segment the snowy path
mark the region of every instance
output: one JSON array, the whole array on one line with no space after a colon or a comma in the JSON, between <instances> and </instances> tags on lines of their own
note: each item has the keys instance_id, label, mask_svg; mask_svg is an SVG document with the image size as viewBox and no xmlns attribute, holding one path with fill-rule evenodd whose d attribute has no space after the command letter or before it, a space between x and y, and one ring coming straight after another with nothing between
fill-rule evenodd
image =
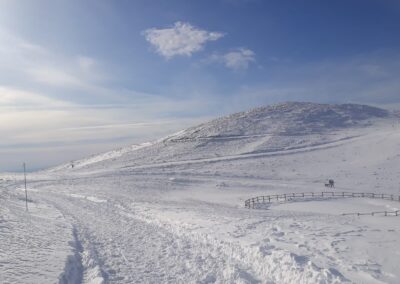
<instances>
[{"instance_id":1,"label":"snowy path","mask_svg":"<svg viewBox=\"0 0 400 284\"><path fill-rule=\"evenodd\" d=\"M132 211L125 209L122 205L109 202L98 203L79 198L71 198L66 202L65 196L54 196L48 201L55 204L65 215L70 216L78 232L78 237L95 258L94 262L99 265L99 274L95 276L99 282L101 277L111 283L191 283L195 279L207 281L218 278L238 282L243 278L248 278L252 275L247 272L240 276L237 270L244 265L237 261L227 259L222 255L216 254L214 250L185 238L180 237L161 227L138 219ZM91 284L93 280L85 272L85 280ZM248 267L244 266L243 270L248 270ZM223 273L226 275L217 275Z\"/></svg>"}]
</instances>

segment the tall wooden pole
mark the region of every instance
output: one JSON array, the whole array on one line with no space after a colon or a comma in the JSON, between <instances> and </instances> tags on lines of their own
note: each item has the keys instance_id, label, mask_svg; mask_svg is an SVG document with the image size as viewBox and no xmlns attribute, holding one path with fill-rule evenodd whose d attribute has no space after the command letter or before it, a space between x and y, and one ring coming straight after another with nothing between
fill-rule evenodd
<instances>
[{"instance_id":1,"label":"tall wooden pole","mask_svg":"<svg viewBox=\"0 0 400 284\"><path fill-rule=\"evenodd\" d=\"M27 193L27 189L26 174L26 166L24 161L23 165L24 173L24 179L25 189L26 205L26 211L28 211L28 203L27 199L28 199Z\"/></svg>"}]
</instances>

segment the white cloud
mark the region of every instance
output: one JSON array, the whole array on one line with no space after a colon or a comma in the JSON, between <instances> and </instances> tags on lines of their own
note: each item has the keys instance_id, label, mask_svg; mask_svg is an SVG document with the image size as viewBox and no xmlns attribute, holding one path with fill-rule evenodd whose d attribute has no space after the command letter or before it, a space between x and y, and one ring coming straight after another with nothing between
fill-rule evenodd
<instances>
[{"instance_id":1,"label":"white cloud","mask_svg":"<svg viewBox=\"0 0 400 284\"><path fill-rule=\"evenodd\" d=\"M161 29L153 28L145 30L143 33L147 41L156 48L156 52L168 59L178 55L190 56L194 53L202 49L207 41L215 41L224 36L223 34L218 32L211 32L197 28L188 23L176 22L173 27Z\"/></svg>"},{"instance_id":2,"label":"white cloud","mask_svg":"<svg viewBox=\"0 0 400 284\"><path fill-rule=\"evenodd\" d=\"M242 69L247 69L250 63L255 61L255 54L252 50L248 49L245 49L241 48L240 50L234 51L228 53L223 56L225 64L228 68L235 69L235 70Z\"/></svg>"},{"instance_id":3,"label":"white cloud","mask_svg":"<svg viewBox=\"0 0 400 284\"><path fill-rule=\"evenodd\" d=\"M217 54L212 55L211 57L211 61L223 63L226 67L237 71L238 70L244 70L248 68L250 64L250 63L255 62L255 54L252 50L245 48L240 48L238 49L221 55Z\"/></svg>"}]
</instances>

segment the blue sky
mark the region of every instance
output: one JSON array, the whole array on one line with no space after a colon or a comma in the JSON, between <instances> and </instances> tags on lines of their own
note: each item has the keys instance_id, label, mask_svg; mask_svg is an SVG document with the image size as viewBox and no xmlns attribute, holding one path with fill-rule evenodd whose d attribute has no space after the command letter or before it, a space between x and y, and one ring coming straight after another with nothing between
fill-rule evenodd
<instances>
[{"instance_id":1,"label":"blue sky","mask_svg":"<svg viewBox=\"0 0 400 284\"><path fill-rule=\"evenodd\" d=\"M262 105L284 101L347 102L374 104L400 104L400 2L395 0L277 1L257 0L158 0L147 1L71 0L0 0L0 132L3 138L0 142L0 171L17 170L25 160L34 170L121 146L155 139L211 118Z\"/></svg>"}]
</instances>

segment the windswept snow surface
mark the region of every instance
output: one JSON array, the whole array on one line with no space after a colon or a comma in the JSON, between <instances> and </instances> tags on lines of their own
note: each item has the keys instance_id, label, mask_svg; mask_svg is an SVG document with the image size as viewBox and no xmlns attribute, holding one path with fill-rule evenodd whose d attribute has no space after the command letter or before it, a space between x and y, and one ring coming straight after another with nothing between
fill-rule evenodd
<instances>
[{"instance_id":1,"label":"windswept snow surface","mask_svg":"<svg viewBox=\"0 0 400 284\"><path fill-rule=\"evenodd\" d=\"M69 164L28 175L29 212L25 212L24 193L21 175L5 174L0 176L0 283L313 283L400 283L400 217L368 216L342 216L341 213L399 210L400 202L368 199L346 199L310 200L274 204L261 210L244 209L244 200L261 195L300 192L322 192L327 179L334 177L337 191L386 193L400 195L400 130L399 117L376 108L354 105L324 105L305 103L287 103L232 115L183 131L155 142L122 149L74 162L74 169Z\"/></svg>"}]
</instances>

